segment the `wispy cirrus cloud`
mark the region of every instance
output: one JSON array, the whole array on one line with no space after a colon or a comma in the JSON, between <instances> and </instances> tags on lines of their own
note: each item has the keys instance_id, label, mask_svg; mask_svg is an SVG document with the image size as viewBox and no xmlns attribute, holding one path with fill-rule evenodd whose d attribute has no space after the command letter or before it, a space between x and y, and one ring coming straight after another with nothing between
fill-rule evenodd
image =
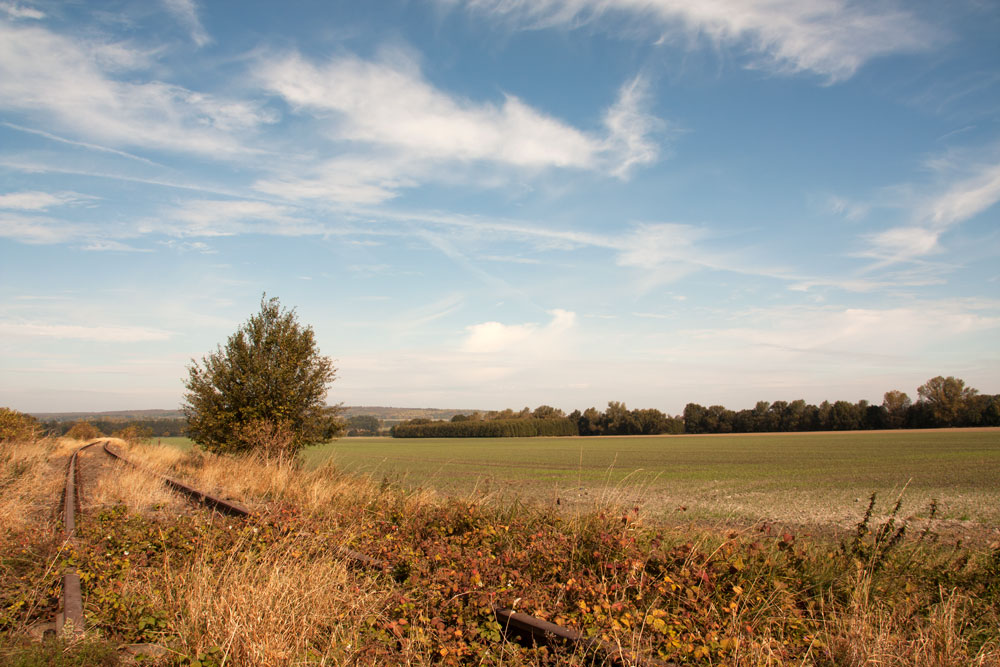
<instances>
[{"instance_id":1,"label":"wispy cirrus cloud","mask_svg":"<svg viewBox=\"0 0 1000 667\"><path fill-rule=\"evenodd\" d=\"M45 13L35 8L17 3L11 2L0 2L0 12L5 13L10 19L21 19L40 20L46 17Z\"/></svg>"},{"instance_id":2,"label":"wispy cirrus cloud","mask_svg":"<svg viewBox=\"0 0 1000 667\"><path fill-rule=\"evenodd\" d=\"M554 250L571 251L578 248L594 248L611 251L616 265L636 270L640 278L640 287L644 289L675 281L698 270L710 270L762 276L784 280L799 280L803 279L786 268L755 260L748 249L726 248L720 237L705 226L666 222L634 222L612 233L580 231L570 228L554 228L533 220L515 220L444 214L435 212L419 212L367 211L375 219L461 230L493 243L500 239L515 241L531 240L533 248L547 251Z\"/></svg>"},{"instance_id":3,"label":"wispy cirrus cloud","mask_svg":"<svg viewBox=\"0 0 1000 667\"><path fill-rule=\"evenodd\" d=\"M100 239L89 242L81 248L86 251L107 252L150 253L151 249L132 246L119 241L103 239Z\"/></svg>"},{"instance_id":4,"label":"wispy cirrus cloud","mask_svg":"<svg viewBox=\"0 0 1000 667\"><path fill-rule=\"evenodd\" d=\"M123 151L91 143L73 140L40 130L8 122L2 122L0 125L26 133L41 136L55 142L100 152L111 154L155 166L159 166L154 162L146 158Z\"/></svg>"},{"instance_id":5,"label":"wispy cirrus cloud","mask_svg":"<svg viewBox=\"0 0 1000 667\"><path fill-rule=\"evenodd\" d=\"M876 269L891 264L916 260L940 252L940 237L949 230L983 213L1000 202L1000 163L993 158L982 161L962 161L957 165L946 159L935 160L930 163L949 180L938 192L928 195L910 195L906 204L911 210L909 223L887 229L865 237L867 249L857 255L877 259Z\"/></svg>"},{"instance_id":6,"label":"wispy cirrus cloud","mask_svg":"<svg viewBox=\"0 0 1000 667\"><path fill-rule=\"evenodd\" d=\"M641 26L641 33L662 32L664 41L677 35L702 37L714 44L749 52L749 65L783 73L813 72L833 82L848 79L866 62L883 55L920 51L942 38L941 31L895 3L858 3L847 0L706 0L695 2L684 0L439 0L447 6L463 5L470 10L522 27L535 29L557 27L571 29L586 26L614 31L616 25Z\"/></svg>"},{"instance_id":7,"label":"wispy cirrus cloud","mask_svg":"<svg viewBox=\"0 0 1000 667\"><path fill-rule=\"evenodd\" d=\"M33 119L43 118L86 139L99 141L116 146L134 146L193 153L210 157L228 157L251 153L240 136L275 120L274 114L253 103L194 91L142 75L141 68L148 63L148 56L120 43L90 42L56 33L38 25L16 25L0 21L0 110L30 113ZM121 77L123 70L131 75L127 79Z\"/></svg>"},{"instance_id":8,"label":"wispy cirrus cloud","mask_svg":"<svg viewBox=\"0 0 1000 667\"><path fill-rule=\"evenodd\" d=\"M0 211L0 237L14 240L30 244L48 244L72 242L88 235L95 231L91 225L71 222L54 218L48 216L28 215Z\"/></svg>"},{"instance_id":9,"label":"wispy cirrus cloud","mask_svg":"<svg viewBox=\"0 0 1000 667\"><path fill-rule=\"evenodd\" d=\"M159 233L182 237L216 237L252 233L285 236L320 235L324 233L324 226L298 216L291 207L253 200L214 200L198 199L185 201L164 209L154 218L141 221L136 229L139 234Z\"/></svg>"},{"instance_id":10,"label":"wispy cirrus cloud","mask_svg":"<svg viewBox=\"0 0 1000 667\"><path fill-rule=\"evenodd\" d=\"M262 178L254 187L263 192L294 198L322 198L351 203L376 203L394 197L399 190L425 182L448 165L527 170L562 168L602 171L624 179L635 167L656 161L660 150L653 136L661 122L649 113L647 87L642 77L627 82L603 118L607 133L603 136L582 131L535 108L513 95L505 95L502 101L474 101L435 87L422 74L414 56L395 50L374 61L346 55L318 63L298 53L263 60L256 74L263 87L282 98L294 110L315 120L321 134L340 152L336 158L317 161L303 177L300 163L291 175Z\"/></svg>"},{"instance_id":11,"label":"wispy cirrus cloud","mask_svg":"<svg viewBox=\"0 0 1000 667\"><path fill-rule=\"evenodd\" d=\"M70 192L53 193L40 191L24 191L0 194L0 209L9 209L31 211L43 211L50 208L80 201L89 197Z\"/></svg>"},{"instance_id":12,"label":"wispy cirrus cloud","mask_svg":"<svg viewBox=\"0 0 1000 667\"><path fill-rule=\"evenodd\" d=\"M197 6L194 0L162 0L164 5L189 32L192 40L197 46L201 47L211 42L211 39L199 19Z\"/></svg>"},{"instance_id":13,"label":"wispy cirrus cloud","mask_svg":"<svg viewBox=\"0 0 1000 667\"><path fill-rule=\"evenodd\" d=\"M868 308L833 306L793 306L755 309L739 314L740 326L687 332L692 339L708 343L708 349L728 349L735 355L744 355L753 352L767 354L770 349L790 362L789 354L826 357L877 356L887 359L906 357L916 361L932 346L965 334L971 334L1000 328L996 301L962 299L945 301L924 300L906 306L887 308Z\"/></svg>"}]
</instances>

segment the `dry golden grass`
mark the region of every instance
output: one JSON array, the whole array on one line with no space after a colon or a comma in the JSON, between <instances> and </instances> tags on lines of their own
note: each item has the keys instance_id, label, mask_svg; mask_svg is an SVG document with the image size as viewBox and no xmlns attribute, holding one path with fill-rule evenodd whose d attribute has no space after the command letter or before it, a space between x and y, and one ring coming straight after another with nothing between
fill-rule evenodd
<instances>
[{"instance_id":1,"label":"dry golden grass","mask_svg":"<svg viewBox=\"0 0 1000 667\"><path fill-rule=\"evenodd\" d=\"M969 597L956 590L941 590L939 601L925 618L912 614L906 605L888 604L870 595L870 580L859 575L858 586L846 612L832 618L829 630L830 642L838 665L857 666L871 665L936 667L993 666L1000 664L1000 627L997 637L976 651L971 651L961 626L970 619Z\"/></svg>"},{"instance_id":2,"label":"dry golden grass","mask_svg":"<svg viewBox=\"0 0 1000 667\"><path fill-rule=\"evenodd\" d=\"M162 510L170 512L179 512L187 506L186 501L164 485L161 479L147 472L133 468L121 463L109 465L111 473L98 478L90 488L86 488L82 493L81 512L91 512L104 508L122 504L135 512L145 512L153 510Z\"/></svg>"},{"instance_id":3,"label":"dry golden grass","mask_svg":"<svg viewBox=\"0 0 1000 667\"><path fill-rule=\"evenodd\" d=\"M0 527L15 530L27 529L50 523L55 517L56 501L63 484L60 465L78 445L64 440L46 439L31 443L15 442L0 442Z\"/></svg>"},{"instance_id":4,"label":"dry golden grass","mask_svg":"<svg viewBox=\"0 0 1000 667\"><path fill-rule=\"evenodd\" d=\"M322 515L332 512L353 511L358 507L376 502L383 490L368 478L346 475L330 463L306 471L293 459L252 456L225 457L194 451L180 455L175 448L142 445L130 448L129 456L137 462L181 479L201 490L236 499L252 508L261 509L274 502L287 503L310 515ZM417 504L431 502L438 495L429 489L407 494L407 502Z\"/></svg>"},{"instance_id":5,"label":"dry golden grass","mask_svg":"<svg viewBox=\"0 0 1000 667\"><path fill-rule=\"evenodd\" d=\"M296 556L308 547L297 540L277 545L252 560L235 555L220 565L199 557L185 569L171 570L168 565L147 569L142 579L135 579L125 588L144 595L151 589L160 591L164 606L172 619L171 628L181 639L183 651L192 657L218 646L227 657L227 664L240 665L283 666L307 654L318 664L347 664L351 662L352 648L360 646L359 633L367 618L384 616L384 595L376 586L366 585L348 571L343 563L334 558L300 560ZM205 544L202 553L210 553L213 546Z\"/></svg>"}]
</instances>

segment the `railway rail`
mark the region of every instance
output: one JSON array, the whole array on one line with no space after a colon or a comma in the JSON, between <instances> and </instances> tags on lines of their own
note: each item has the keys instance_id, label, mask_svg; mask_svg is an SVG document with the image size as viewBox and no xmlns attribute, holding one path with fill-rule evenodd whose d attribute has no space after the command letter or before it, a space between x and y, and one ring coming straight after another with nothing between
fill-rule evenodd
<instances>
[{"instance_id":1,"label":"railway rail","mask_svg":"<svg viewBox=\"0 0 1000 667\"><path fill-rule=\"evenodd\" d=\"M541 645L559 645L601 656L604 664L643 667L673 667L676 663L651 658L635 656L619 647L599 639L588 637L582 633L506 607L494 607L493 614L503 630L504 639L524 646ZM208 508L230 516L247 517L252 512L246 506L202 491L176 479L163 475L133 461L114 449L109 440L97 440L77 449L70 458L63 496L63 521L64 539L69 542L75 539L76 513L80 506L80 485L78 475L78 454L99 444L105 454L115 460L160 479L166 486ZM80 579L75 567L68 567L63 573L62 611L57 614L55 626L58 633L83 633L84 619ZM387 563L354 550L341 547L338 554L355 567L385 570L389 568Z\"/></svg>"}]
</instances>

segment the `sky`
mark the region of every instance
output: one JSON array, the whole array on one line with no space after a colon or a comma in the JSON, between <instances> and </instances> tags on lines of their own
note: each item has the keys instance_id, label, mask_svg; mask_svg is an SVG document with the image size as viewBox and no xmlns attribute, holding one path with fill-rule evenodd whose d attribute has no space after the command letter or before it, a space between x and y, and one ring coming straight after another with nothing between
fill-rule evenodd
<instances>
[{"instance_id":1,"label":"sky","mask_svg":"<svg viewBox=\"0 0 1000 667\"><path fill-rule=\"evenodd\" d=\"M191 362L211 353L259 308L263 293L295 311L339 370L328 400L349 405L498 409L549 404L569 411L616 402L678 414L688 402L742 409L762 400L880 400L892 388L911 394L930 377L955 375L985 393L1000 393L1000 9L995 1L701 0L425 0L260 2L0 0L0 405L31 412L177 408Z\"/></svg>"}]
</instances>

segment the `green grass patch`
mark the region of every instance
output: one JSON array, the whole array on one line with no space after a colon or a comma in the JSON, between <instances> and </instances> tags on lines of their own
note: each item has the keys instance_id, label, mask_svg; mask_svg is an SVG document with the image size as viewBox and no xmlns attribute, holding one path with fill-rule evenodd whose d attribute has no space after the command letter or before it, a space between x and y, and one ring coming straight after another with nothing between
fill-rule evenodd
<instances>
[{"instance_id":1,"label":"green grass patch","mask_svg":"<svg viewBox=\"0 0 1000 667\"><path fill-rule=\"evenodd\" d=\"M190 451L194 445L193 441L189 438L181 436L175 436L173 437L154 437L150 439L150 443L174 447L183 451Z\"/></svg>"}]
</instances>

